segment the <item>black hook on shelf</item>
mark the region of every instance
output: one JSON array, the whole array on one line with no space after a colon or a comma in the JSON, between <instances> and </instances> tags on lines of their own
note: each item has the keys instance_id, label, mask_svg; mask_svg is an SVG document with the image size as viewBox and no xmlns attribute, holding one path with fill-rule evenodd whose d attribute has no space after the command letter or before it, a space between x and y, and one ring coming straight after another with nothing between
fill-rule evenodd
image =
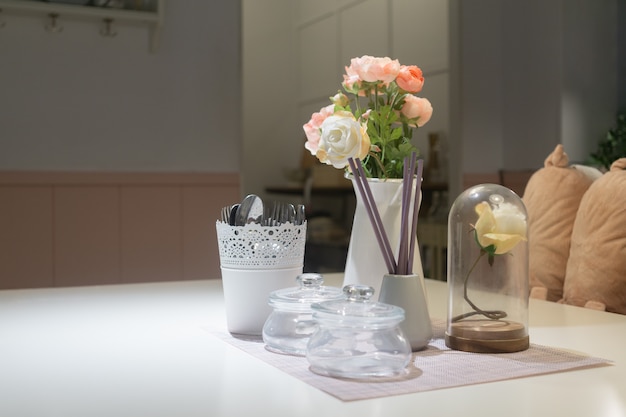
<instances>
[{"instance_id":1,"label":"black hook on shelf","mask_svg":"<svg viewBox=\"0 0 626 417\"><path fill-rule=\"evenodd\" d=\"M105 37L115 37L118 33L114 30L113 30L112 26L114 19L110 18L103 18L104 26L100 31L100 34Z\"/></svg>"},{"instance_id":2,"label":"black hook on shelf","mask_svg":"<svg viewBox=\"0 0 626 417\"><path fill-rule=\"evenodd\" d=\"M57 21L59 17L59 13L49 13L48 16L50 18L50 22L45 26L46 31L55 33L59 33L63 30L63 26L59 25Z\"/></svg>"}]
</instances>

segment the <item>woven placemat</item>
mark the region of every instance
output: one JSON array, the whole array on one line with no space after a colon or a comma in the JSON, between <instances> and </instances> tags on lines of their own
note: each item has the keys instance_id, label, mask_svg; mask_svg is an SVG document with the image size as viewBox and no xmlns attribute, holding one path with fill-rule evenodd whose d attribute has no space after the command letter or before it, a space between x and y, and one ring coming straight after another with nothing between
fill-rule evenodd
<instances>
[{"instance_id":1,"label":"woven placemat","mask_svg":"<svg viewBox=\"0 0 626 417\"><path fill-rule=\"evenodd\" d=\"M480 354L451 350L445 346L444 337L445 322L439 320L433 320L434 337L426 348L418 352L414 352L408 374L399 379L367 381L359 381L321 376L310 371L307 358L274 353L267 350L261 338L240 339L234 337L225 330L208 330L214 336L287 373L343 401L350 401L419 392L476 384L592 367L610 365L611 361L560 349L533 344L525 351L513 353Z\"/></svg>"}]
</instances>

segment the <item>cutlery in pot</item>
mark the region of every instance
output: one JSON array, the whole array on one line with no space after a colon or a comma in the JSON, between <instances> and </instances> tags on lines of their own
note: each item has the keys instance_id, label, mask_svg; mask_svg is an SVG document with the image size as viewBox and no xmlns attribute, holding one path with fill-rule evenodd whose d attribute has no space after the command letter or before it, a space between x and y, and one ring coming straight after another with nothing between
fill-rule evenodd
<instances>
[{"instance_id":1,"label":"cutlery in pot","mask_svg":"<svg viewBox=\"0 0 626 417\"><path fill-rule=\"evenodd\" d=\"M249 223L258 223L263 216L263 203L260 197L252 194L246 196L239 206L236 211L234 226L242 226Z\"/></svg>"}]
</instances>

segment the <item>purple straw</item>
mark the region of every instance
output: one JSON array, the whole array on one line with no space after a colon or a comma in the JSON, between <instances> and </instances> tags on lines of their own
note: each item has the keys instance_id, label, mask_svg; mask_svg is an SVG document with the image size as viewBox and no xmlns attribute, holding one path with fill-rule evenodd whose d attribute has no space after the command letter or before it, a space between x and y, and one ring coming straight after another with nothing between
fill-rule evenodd
<instances>
[{"instance_id":1,"label":"purple straw","mask_svg":"<svg viewBox=\"0 0 626 417\"><path fill-rule=\"evenodd\" d=\"M404 158L403 165L402 188L401 210L398 255L398 263L397 274L404 274L404 271L406 263L405 253L407 249L405 241L406 237L407 201L408 201L407 196L406 178L408 173L408 162L407 158Z\"/></svg>"},{"instance_id":2,"label":"purple straw","mask_svg":"<svg viewBox=\"0 0 626 417\"><path fill-rule=\"evenodd\" d=\"M411 243L410 252L408 269L409 273L412 273L413 265L413 261L415 250L416 234L416 230L418 221L419 203L421 190L421 186L423 166L423 161L421 158L417 163L416 188L415 193L414 206L412 227L411 234L412 238Z\"/></svg>"},{"instance_id":3,"label":"purple straw","mask_svg":"<svg viewBox=\"0 0 626 417\"><path fill-rule=\"evenodd\" d=\"M366 211L368 215L385 262L388 270L391 275L396 269L394 258L390 248L388 239L381 221L380 216L374 202L371 191L367 182L365 174L359 159L355 162L351 157L348 161L356 182L357 186L365 205Z\"/></svg>"},{"instance_id":4,"label":"purple straw","mask_svg":"<svg viewBox=\"0 0 626 417\"><path fill-rule=\"evenodd\" d=\"M402 200L401 225L400 242L400 246L398 258L398 274L409 274L409 238L408 234L410 229L408 219L409 219L411 194L412 188L412 179L415 166L416 154L413 152L410 159L405 157L404 162L403 179L402 183L403 187Z\"/></svg>"},{"instance_id":5,"label":"purple straw","mask_svg":"<svg viewBox=\"0 0 626 417\"><path fill-rule=\"evenodd\" d=\"M381 237L383 241L383 246L385 251L387 255L387 258L391 264L392 268L391 267L390 273L397 273L397 267L388 237L385 230L378 210L373 196L369 184L366 179L367 177L361 162L358 158L356 163L363 182L364 188L368 197L372 208L372 212L375 218L380 231Z\"/></svg>"}]
</instances>

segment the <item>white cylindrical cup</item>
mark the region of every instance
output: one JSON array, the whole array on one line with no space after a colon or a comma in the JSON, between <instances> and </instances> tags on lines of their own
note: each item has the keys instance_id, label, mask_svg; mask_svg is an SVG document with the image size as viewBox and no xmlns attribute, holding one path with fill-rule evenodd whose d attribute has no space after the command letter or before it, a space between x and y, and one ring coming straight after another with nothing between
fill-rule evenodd
<instances>
[{"instance_id":1,"label":"white cylindrical cup","mask_svg":"<svg viewBox=\"0 0 626 417\"><path fill-rule=\"evenodd\" d=\"M226 319L228 331L233 334L250 335L262 335L262 330L265 322L272 310L268 303L270 293L279 289L293 287L296 282L296 277L303 272L303 266L298 267L275 269L236 269L221 267L223 288L226 311Z\"/></svg>"}]
</instances>

